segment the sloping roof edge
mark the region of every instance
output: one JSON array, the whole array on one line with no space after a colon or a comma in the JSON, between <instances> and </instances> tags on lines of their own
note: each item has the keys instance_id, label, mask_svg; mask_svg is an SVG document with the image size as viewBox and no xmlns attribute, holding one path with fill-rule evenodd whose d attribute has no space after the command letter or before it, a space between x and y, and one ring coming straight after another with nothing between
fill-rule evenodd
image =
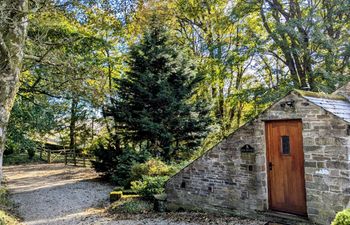
<instances>
[{"instance_id":1,"label":"sloping roof edge","mask_svg":"<svg viewBox=\"0 0 350 225\"><path fill-rule=\"evenodd\" d=\"M347 123L348 124L350 124L350 122L331 111L317 104L309 99L307 98L309 97L323 99L335 100L339 100L350 103L348 99L346 97L338 95L332 94L328 94L315 92L296 90L292 91L292 93L294 93L301 97L310 103L320 108L329 113L338 119L339 119Z\"/></svg>"}]
</instances>

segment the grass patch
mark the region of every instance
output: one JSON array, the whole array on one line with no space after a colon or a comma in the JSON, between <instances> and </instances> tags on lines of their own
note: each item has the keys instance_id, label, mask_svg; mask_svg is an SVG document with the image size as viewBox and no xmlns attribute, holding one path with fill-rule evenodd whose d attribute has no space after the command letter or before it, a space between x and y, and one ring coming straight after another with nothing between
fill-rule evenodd
<instances>
[{"instance_id":1,"label":"grass patch","mask_svg":"<svg viewBox=\"0 0 350 225\"><path fill-rule=\"evenodd\" d=\"M114 188L113 191L123 191L124 189L124 187L120 186L118 186Z\"/></svg>"},{"instance_id":2,"label":"grass patch","mask_svg":"<svg viewBox=\"0 0 350 225\"><path fill-rule=\"evenodd\" d=\"M346 97L340 95L330 94L318 92L313 92L309 91L299 90L296 89L295 91L301 95L304 96L310 97L321 98L333 100L346 100L347 102L347 98L344 98Z\"/></svg>"},{"instance_id":3,"label":"grass patch","mask_svg":"<svg viewBox=\"0 0 350 225\"><path fill-rule=\"evenodd\" d=\"M15 217L3 210L0 210L0 225L17 225L17 224L19 225L19 222Z\"/></svg>"},{"instance_id":4,"label":"grass patch","mask_svg":"<svg viewBox=\"0 0 350 225\"><path fill-rule=\"evenodd\" d=\"M13 208L13 204L9 199L9 194L6 188L4 187L0 187L0 225L15 225L19 224L19 223L18 219L14 216L12 214Z\"/></svg>"},{"instance_id":5,"label":"grass patch","mask_svg":"<svg viewBox=\"0 0 350 225\"><path fill-rule=\"evenodd\" d=\"M122 199L138 198L140 198L143 196L135 194L131 195L132 194L125 195L123 194L121 198Z\"/></svg>"},{"instance_id":6,"label":"grass patch","mask_svg":"<svg viewBox=\"0 0 350 225\"><path fill-rule=\"evenodd\" d=\"M37 153L35 153L34 157L31 159L29 159L28 155L25 151L25 153L14 154L8 155L4 155L4 158L3 165L7 166L10 165L28 164L33 163L40 163L45 162L39 158L39 154Z\"/></svg>"},{"instance_id":7,"label":"grass patch","mask_svg":"<svg viewBox=\"0 0 350 225\"><path fill-rule=\"evenodd\" d=\"M132 214L139 214L148 213L153 211L153 206L152 202L136 198L122 198L121 200L117 201L110 205L109 210L110 213L115 214L123 213Z\"/></svg>"}]
</instances>

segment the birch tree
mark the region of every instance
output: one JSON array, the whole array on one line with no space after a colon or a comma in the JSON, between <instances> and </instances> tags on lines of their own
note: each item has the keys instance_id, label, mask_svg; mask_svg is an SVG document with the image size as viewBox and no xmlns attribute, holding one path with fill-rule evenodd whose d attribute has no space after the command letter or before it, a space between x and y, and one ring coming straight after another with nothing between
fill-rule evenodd
<instances>
[{"instance_id":1,"label":"birch tree","mask_svg":"<svg viewBox=\"0 0 350 225\"><path fill-rule=\"evenodd\" d=\"M10 112L12 108L17 90L23 57L27 26L28 0L2 0L0 3L0 180L2 180L2 167L4 147L5 146L6 128L9 118Z\"/></svg>"}]
</instances>

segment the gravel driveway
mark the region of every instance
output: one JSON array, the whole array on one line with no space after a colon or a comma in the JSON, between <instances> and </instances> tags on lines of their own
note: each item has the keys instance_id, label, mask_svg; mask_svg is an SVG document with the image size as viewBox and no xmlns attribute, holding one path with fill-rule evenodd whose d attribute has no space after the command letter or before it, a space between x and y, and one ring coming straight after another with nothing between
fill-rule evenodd
<instances>
[{"instance_id":1,"label":"gravel driveway","mask_svg":"<svg viewBox=\"0 0 350 225\"><path fill-rule=\"evenodd\" d=\"M8 186L12 199L18 208L18 212L23 220L23 224L30 225L85 225L89 224L104 225L137 225L141 224L178 225L211 224L260 225L265 223L260 221L243 220L232 217L208 217L204 214L181 214L177 213L155 214L146 218L140 215L125 217L118 217L112 218L106 215L104 207L108 202L108 193L112 190L112 186L97 181L97 175L92 169L67 166L63 164L39 164L35 165L8 166L3 169L8 182Z\"/></svg>"}]
</instances>

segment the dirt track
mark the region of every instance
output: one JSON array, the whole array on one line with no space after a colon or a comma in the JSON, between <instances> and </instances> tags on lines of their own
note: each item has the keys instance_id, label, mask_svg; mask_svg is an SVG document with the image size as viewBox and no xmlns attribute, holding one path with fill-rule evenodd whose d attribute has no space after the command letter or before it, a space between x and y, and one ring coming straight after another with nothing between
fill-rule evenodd
<instances>
[{"instance_id":1,"label":"dirt track","mask_svg":"<svg viewBox=\"0 0 350 225\"><path fill-rule=\"evenodd\" d=\"M60 164L39 164L37 165L9 166L4 168L4 172L8 182L8 187L11 193L11 198L16 204L18 213L22 217L24 225L100 225L151 225L155 224L160 225L184 225L207 224L254 225L260 225L265 224L260 221L242 220L237 218L211 217L201 214L196 215L189 213L182 214L178 213L161 214L147 215L138 215L126 217L122 215L113 219L107 216L103 207L108 203L108 195L112 188L110 185L96 181L97 175L92 169L67 166Z\"/></svg>"},{"instance_id":2,"label":"dirt track","mask_svg":"<svg viewBox=\"0 0 350 225\"><path fill-rule=\"evenodd\" d=\"M101 183L96 181L97 176L92 169L67 166L61 164L40 164L36 165L14 166L5 167L4 172L8 182L8 186L12 199L18 207L18 212L23 219L23 223L28 225L55 224L86 224L86 219L101 211L94 208L100 208L108 199L108 193L113 189L110 185Z\"/></svg>"}]
</instances>

